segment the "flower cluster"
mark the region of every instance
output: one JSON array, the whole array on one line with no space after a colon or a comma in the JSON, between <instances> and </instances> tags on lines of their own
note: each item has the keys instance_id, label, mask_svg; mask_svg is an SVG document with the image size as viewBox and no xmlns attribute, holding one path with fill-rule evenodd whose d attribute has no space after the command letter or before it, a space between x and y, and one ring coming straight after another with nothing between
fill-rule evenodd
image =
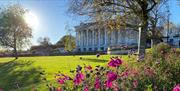
<instances>
[{"instance_id":1,"label":"flower cluster","mask_svg":"<svg viewBox=\"0 0 180 91\"><path fill-rule=\"evenodd\" d=\"M106 87L109 88L113 87L112 86L112 82L117 79L117 74L111 71L107 73L107 74Z\"/></svg>"},{"instance_id":2,"label":"flower cluster","mask_svg":"<svg viewBox=\"0 0 180 91\"><path fill-rule=\"evenodd\" d=\"M173 89L173 91L180 91L180 84L176 85Z\"/></svg>"},{"instance_id":3,"label":"flower cluster","mask_svg":"<svg viewBox=\"0 0 180 91\"><path fill-rule=\"evenodd\" d=\"M108 65L108 66L113 67L118 67L122 64L122 60L120 58L116 57L112 57L109 62Z\"/></svg>"},{"instance_id":4,"label":"flower cluster","mask_svg":"<svg viewBox=\"0 0 180 91\"><path fill-rule=\"evenodd\" d=\"M64 84L66 82L64 81L71 80L72 80L72 78L66 75L62 74L56 74L58 84L59 83L60 84Z\"/></svg>"}]
</instances>

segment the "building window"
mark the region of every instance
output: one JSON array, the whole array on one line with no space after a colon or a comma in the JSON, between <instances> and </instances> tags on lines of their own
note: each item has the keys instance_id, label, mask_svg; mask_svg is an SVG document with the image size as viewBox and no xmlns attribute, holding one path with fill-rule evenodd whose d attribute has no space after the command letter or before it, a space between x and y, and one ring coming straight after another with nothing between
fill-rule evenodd
<instances>
[{"instance_id":1,"label":"building window","mask_svg":"<svg viewBox=\"0 0 180 91\"><path fill-rule=\"evenodd\" d=\"M80 52L81 50L79 47L78 51Z\"/></svg>"},{"instance_id":2,"label":"building window","mask_svg":"<svg viewBox=\"0 0 180 91\"><path fill-rule=\"evenodd\" d=\"M89 48L89 51L92 51L92 48Z\"/></svg>"},{"instance_id":3,"label":"building window","mask_svg":"<svg viewBox=\"0 0 180 91\"><path fill-rule=\"evenodd\" d=\"M171 44L169 45L173 45L173 39L170 39L169 43Z\"/></svg>"},{"instance_id":4,"label":"building window","mask_svg":"<svg viewBox=\"0 0 180 91\"><path fill-rule=\"evenodd\" d=\"M102 52L104 49L104 47L101 47Z\"/></svg>"},{"instance_id":5,"label":"building window","mask_svg":"<svg viewBox=\"0 0 180 91\"><path fill-rule=\"evenodd\" d=\"M97 48L96 47L94 51L97 51L99 49Z\"/></svg>"},{"instance_id":6,"label":"building window","mask_svg":"<svg viewBox=\"0 0 180 91\"><path fill-rule=\"evenodd\" d=\"M86 48L82 49L85 51L86 51Z\"/></svg>"}]
</instances>

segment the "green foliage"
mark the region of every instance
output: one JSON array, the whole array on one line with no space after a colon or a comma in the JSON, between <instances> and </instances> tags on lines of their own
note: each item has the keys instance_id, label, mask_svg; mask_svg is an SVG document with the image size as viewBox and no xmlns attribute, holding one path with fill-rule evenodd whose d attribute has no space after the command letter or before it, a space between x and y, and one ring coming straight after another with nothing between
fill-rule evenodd
<instances>
[{"instance_id":1,"label":"green foliage","mask_svg":"<svg viewBox=\"0 0 180 91\"><path fill-rule=\"evenodd\" d=\"M171 48L170 45L167 44L167 43L161 42L163 43L160 43L154 46L152 50L153 55L155 58L160 57L162 57L169 52L170 52Z\"/></svg>"},{"instance_id":2,"label":"green foliage","mask_svg":"<svg viewBox=\"0 0 180 91\"><path fill-rule=\"evenodd\" d=\"M75 41L75 37L71 35L66 35L64 36L55 44L61 47L65 47L66 43L69 44L67 42L69 41L67 40L72 40L73 43Z\"/></svg>"},{"instance_id":3,"label":"green foliage","mask_svg":"<svg viewBox=\"0 0 180 91\"><path fill-rule=\"evenodd\" d=\"M153 68L154 76L150 79L146 76L144 76L144 81L150 81L150 84L152 84L153 90L154 91L155 89L159 91L165 89L168 91L172 90L172 87L177 84L180 83L179 76L180 78L180 59L179 61L180 57L179 54L176 52L174 52L174 49L168 49L168 51L166 51L166 53L160 56L155 58L154 55L155 54L147 54L147 56L145 62L143 64L146 66L151 68L152 70ZM165 45L166 47L164 48L169 48L169 46L165 44L161 44L161 45ZM143 80L142 83L144 83ZM143 70L143 65L142 68Z\"/></svg>"},{"instance_id":4,"label":"green foliage","mask_svg":"<svg viewBox=\"0 0 180 91\"><path fill-rule=\"evenodd\" d=\"M145 90L150 91L165 91L163 90L171 91L175 85L179 84L180 82L179 78L180 76L180 60L178 53L170 49L163 54L164 55L157 57L159 58L154 59L153 54L147 54L144 62L138 63L134 63L137 65L131 64L126 64L125 59L123 65L116 67L115 66L111 67L109 65L112 59L109 61L108 66L97 66L92 70L91 68L89 72L86 68L87 67L86 65L81 68L85 68L79 73L84 74L85 78L83 79L81 84L77 85L73 85L73 81L75 83L73 78L76 78L78 73L74 73L77 72L78 67L73 71L74 75L69 77L72 78L72 79L64 83L59 83L59 87L64 90L83 90L87 85L89 90L94 90L95 80L96 78L100 76L100 82L101 84L99 89L102 90L109 91L114 90L131 91L129 90L141 91ZM113 72L119 76L117 78L113 76L115 80L112 83L112 87L108 88L106 84L108 77L108 72ZM59 79L63 79L61 78L62 76L60 75L66 75L68 78L68 75L62 73L58 73L59 77L56 78ZM160 44L159 46L164 45L168 45L164 44ZM166 47L164 48L168 48L170 47Z\"/></svg>"},{"instance_id":5,"label":"green foliage","mask_svg":"<svg viewBox=\"0 0 180 91\"><path fill-rule=\"evenodd\" d=\"M145 58L145 61L141 62L136 62L134 58L132 58L128 59L128 56L122 56L123 62L123 63L120 67L114 68L108 67L106 66L108 61L110 57L109 55L101 55L99 59L98 57L97 59L95 55L89 56L65 56L43 57L28 57L20 58L17 62L22 64L28 62L27 60L31 60L29 61L31 62L24 66L22 65L13 66L16 64L16 61L12 63L11 62L11 58L1 58L0 61L0 72L3 72L3 74L0 74L0 80L4 82L0 82L0 87L4 86L8 87L3 89L11 90L12 89L16 91L27 91L32 90L32 88L35 88L41 91L45 91L49 88L45 85L47 84L51 84L56 87L64 87L69 91L70 91L73 86L73 82L71 81L67 81L67 83L63 86L59 85L56 81L54 77L57 73L58 74L62 73L71 77L74 78L75 74L75 69L77 65L79 65L83 66L84 64L88 65L92 65L93 71L90 75L88 71L82 70L84 74L88 75L88 79L83 80L88 83L83 83L85 84L90 83L88 86L93 90L95 78L97 77L97 72L96 68L100 70L103 66L103 70L99 72L101 75L102 83L105 83L106 79L106 73L109 71L117 72L120 78L113 82L114 84L118 84L117 86L124 91L129 91L133 89L135 91L142 91L146 90L151 91L163 91L165 88L167 91L171 91L174 86L175 85L179 83L180 83L180 79L177 77L180 77L180 61L179 54L171 50L164 55L163 54L163 58L159 57L155 59L154 60L153 54L148 52ZM34 83L32 83L36 80L28 80L32 78L34 79L33 75L37 73L38 73L38 71L31 74L27 76L27 80L24 81L24 75L22 75L16 74L16 77L13 76L13 74L26 70L25 71L31 72L28 70L32 68L37 69L39 68L43 70L45 70L39 73L45 75L47 80L44 83L44 80L40 82ZM8 80L4 81L6 79L17 79L17 77L23 81L24 85L21 85L21 88L18 90L13 87L9 87L11 86L11 82L14 82ZM13 68L15 70L11 71L16 73L10 74L9 70L5 70L3 69ZM83 85L78 87L80 91L85 85ZM127 77L121 77L125 73L127 73ZM113 89L109 89L110 91L112 90L113 91ZM9 65L8 63L9 61L10 63ZM6 66L3 65L6 64L7 62ZM7 71L8 75L6 73ZM96 66L99 65L101 66ZM25 73L27 72L22 72ZM5 77L3 76L6 75Z\"/></svg>"},{"instance_id":6,"label":"green foliage","mask_svg":"<svg viewBox=\"0 0 180 91\"><path fill-rule=\"evenodd\" d=\"M76 48L76 42L75 37L74 37L71 35L67 35L65 38L65 50L69 52Z\"/></svg>"},{"instance_id":7,"label":"green foliage","mask_svg":"<svg viewBox=\"0 0 180 91\"><path fill-rule=\"evenodd\" d=\"M171 47L169 47L171 46L166 43L159 43L156 48L157 52L161 53L163 51L165 53L171 52L170 51Z\"/></svg>"}]
</instances>

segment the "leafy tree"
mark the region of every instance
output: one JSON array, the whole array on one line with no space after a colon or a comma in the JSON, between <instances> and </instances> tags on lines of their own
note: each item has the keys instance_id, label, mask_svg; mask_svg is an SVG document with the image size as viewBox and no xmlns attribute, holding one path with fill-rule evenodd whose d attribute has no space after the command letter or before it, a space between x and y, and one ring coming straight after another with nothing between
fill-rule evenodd
<instances>
[{"instance_id":1,"label":"leafy tree","mask_svg":"<svg viewBox=\"0 0 180 91\"><path fill-rule=\"evenodd\" d=\"M75 37L71 35L66 35L62 37L56 44L56 45L60 45L60 46L65 48L65 50L70 51L71 51L76 48L76 46Z\"/></svg>"},{"instance_id":2,"label":"leafy tree","mask_svg":"<svg viewBox=\"0 0 180 91\"><path fill-rule=\"evenodd\" d=\"M11 5L5 8L4 7L0 13L0 22L1 20L0 25L0 45L4 47L11 48L14 50L14 55L17 60L18 57L17 50L21 48L25 47L26 44L30 42L30 40L29 40L32 36L32 32L30 27L28 26L23 17L24 15L27 11L28 10L26 10L21 6L18 4L14 4L16 5Z\"/></svg>"},{"instance_id":3,"label":"leafy tree","mask_svg":"<svg viewBox=\"0 0 180 91\"><path fill-rule=\"evenodd\" d=\"M65 47L65 44L66 38L69 36L67 35L64 36L55 44L61 47Z\"/></svg>"},{"instance_id":4,"label":"leafy tree","mask_svg":"<svg viewBox=\"0 0 180 91\"><path fill-rule=\"evenodd\" d=\"M67 35L69 36L65 38L65 50L70 51L71 51L76 48L76 44L75 37L71 36L73 35Z\"/></svg>"},{"instance_id":5,"label":"leafy tree","mask_svg":"<svg viewBox=\"0 0 180 91\"><path fill-rule=\"evenodd\" d=\"M139 56L145 54L146 43L148 27L149 27L149 20L151 11L157 6L164 2L166 0L70 0L69 11L74 14L79 15L87 15L93 21L100 23L100 26L103 26L104 21L105 23L105 27L108 26L112 29L114 28L115 29L120 28L120 26L125 27L132 28L136 30L139 28L142 31L138 31L140 32L140 37L139 52Z\"/></svg>"}]
</instances>

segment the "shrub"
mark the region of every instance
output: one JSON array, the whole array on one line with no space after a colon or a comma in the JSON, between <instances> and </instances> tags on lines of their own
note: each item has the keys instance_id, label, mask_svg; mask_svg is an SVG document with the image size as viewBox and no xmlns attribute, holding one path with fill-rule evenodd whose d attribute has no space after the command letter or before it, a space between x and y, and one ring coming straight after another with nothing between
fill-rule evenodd
<instances>
[{"instance_id":1,"label":"shrub","mask_svg":"<svg viewBox=\"0 0 180 91\"><path fill-rule=\"evenodd\" d=\"M155 58L159 57L158 58L160 57L163 58L163 57L166 53L170 52L171 47L169 47L171 46L166 43L162 42L158 44L153 47L152 52L152 53Z\"/></svg>"},{"instance_id":2,"label":"shrub","mask_svg":"<svg viewBox=\"0 0 180 91\"><path fill-rule=\"evenodd\" d=\"M147 54L144 62L139 63L138 62L136 66L128 65L121 59L117 57L111 57L109 61L105 67L101 66L92 67L89 65L84 65L83 67L79 65L77 66L76 70L70 72L74 73L74 76L69 76L65 74L61 73L57 73L55 77L59 85L56 89L57 90L49 90L52 91L98 91L142 91L146 90L151 91L170 91L175 89L175 91L179 88L180 78L179 80L180 74L180 63L179 56L176 52L172 51L168 51L170 52L166 52L166 54L163 58L159 57L154 60L153 54ZM51 88L53 87L48 85L50 89Z\"/></svg>"},{"instance_id":3,"label":"shrub","mask_svg":"<svg viewBox=\"0 0 180 91\"><path fill-rule=\"evenodd\" d=\"M151 67L153 69L154 69L155 74L151 82L152 82L152 86L155 87L152 89L155 89L159 91L159 90L162 91L164 89L166 89L168 91L172 90L172 87L176 84L180 83L180 78L179 80L180 74L180 57L178 53L173 50L175 49L171 49L169 50L168 48L168 52L167 52L164 54L158 57L159 58L154 58L154 55L152 54L148 54L148 56L146 56L146 59L144 65Z\"/></svg>"},{"instance_id":4,"label":"shrub","mask_svg":"<svg viewBox=\"0 0 180 91\"><path fill-rule=\"evenodd\" d=\"M163 42L161 43L160 43L156 46L157 50L157 52L161 53L163 51L165 53L169 52L171 47L170 46L169 44Z\"/></svg>"}]
</instances>

